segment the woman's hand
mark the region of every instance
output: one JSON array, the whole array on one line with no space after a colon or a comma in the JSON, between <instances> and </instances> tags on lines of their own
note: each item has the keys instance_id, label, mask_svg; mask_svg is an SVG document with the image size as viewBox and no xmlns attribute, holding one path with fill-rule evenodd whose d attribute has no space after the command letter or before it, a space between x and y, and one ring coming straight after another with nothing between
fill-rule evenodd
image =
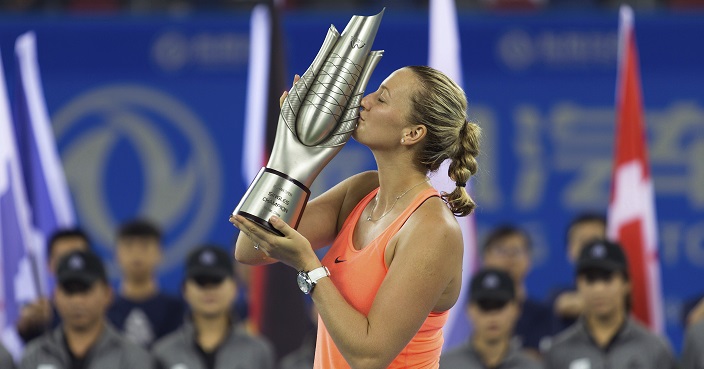
<instances>
[{"instance_id":1,"label":"woman's hand","mask_svg":"<svg viewBox=\"0 0 704 369\"><path fill-rule=\"evenodd\" d=\"M312 248L308 240L278 217L273 216L268 220L277 230L284 234L284 236L279 236L266 231L254 223L239 215L230 218L231 222L254 243L253 247L259 250L269 257L280 261L290 266L299 271L302 270L309 271L322 265Z\"/></svg>"},{"instance_id":2,"label":"woman's hand","mask_svg":"<svg viewBox=\"0 0 704 369\"><path fill-rule=\"evenodd\" d=\"M280 98L280 109L283 105L283 103L285 99L288 95L288 91L284 91L281 97ZM295 74L293 84L291 85L295 85L300 79L300 76L297 74Z\"/></svg>"}]
</instances>

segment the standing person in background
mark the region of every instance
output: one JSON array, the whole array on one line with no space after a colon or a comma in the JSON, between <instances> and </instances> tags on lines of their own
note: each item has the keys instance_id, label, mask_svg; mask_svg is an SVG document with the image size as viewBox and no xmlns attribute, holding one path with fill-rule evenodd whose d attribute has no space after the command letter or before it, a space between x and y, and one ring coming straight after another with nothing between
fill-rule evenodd
<instances>
[{"instance_id":1,"label":"standing person in background","mask_svg":"<svg viewBox=\"0 0 704 369\"><path fill-rule=\"evenodd\" d=\"M2 344L0 341L0 368L5 369L14 369L15 367L14 359L11 355Z\"/></svg>"},{"instance_id":2,"label":"standing person in background","mask_svg":"<svg viewBox=\"0 0 704 369\"><path fill-rule=\"evenodd\" d=\"M513 329L520 313L520 305L516 298L515 287L512 278L504 271L493 269L483 269L476 273L470 281L470 293L466 311L473 328L472 336L466 345L445 353L441 356L440 369L483 369L490 368L513 369L540 369L541 365L531 357L525 354L513 341Z\"/></svg>"},{"instance_id":3,"label":"standing person in background","mask_svg":"<svg viewBox=\"0 0 704 369\"><path fill-rule=\"evenodd\" d=\"M630 316L630 294L631 288L626 257L620 245L604 240L597 240L589 243L584 247L577 260L576 271L577 288L584 301L583 315L576 323L556 337L551 348L545 357L545 368L550 369L580 368L641 369L675 369L676 364L672 351L664 339L652 333L645 327Z\"/></svg>"},{"instance_id":4,"label":"standing person in background","mask_svg":"<svg viewBox=\"0 0 704 369\"><path fill-rule=\"evenodd\" d=\"M157 277L157 269L162 259L161 240L161 233L157 226L147 220L133 220L122 225L117 233L116 258L122 274L120 285L119 294L108 312L109 319L126 337L141 346L147 348L155 341L178 328L183 323L184 311L184 305L181 299L160 292Z\"/></svg>"},{"instance_id":5,"label":"standing person in background","mask_svg":"<svg viewBox=\"0 0 704 369\"><path fill-rule=\"evenodd\" d=\"M704 320L687 328L686 330L683 351L682 350L681 367L683 369L704 369Z\"/></svg>"},{"instance_id":6,"label":"standing person in background","mask_svg":"<svg viewBox=\"0 0 704 369\"><path fill-rule=\"evenodd\" d=\"M479 152L479 127L467 121L467 100L461 88L441 72L425 66L411 66L394 71L378 89L361 100L361 112L353 138L370 148L376 160L378 171L361 173L347 179L308 203L296 231L276 216L268 220L284 237L267 232L238 214L230 219L240 231L235 254L237 260L250 264L264 264L280 261L298 270L298 283L303 292L311 295L319 314L319 319L314 369L331 369L357 367L400 368L437 368L443 341L442 328L447 320L449 310L457 301L462 281L463 238L455 216L469 215L475 206L464 187L477 168L476 156ZM448 175L455 184L453 191L440 193L430 185L427 175L437 170L446 159L451 159ZM314 251L332 243L322 262Z\"/></svg>"},{"instance_id":7,"label":"standing person in background","mask_svg":"<svg viewBox=\"0 0 704 369\"><path fill-rule=\"evenodd\" d=\"M105 314L112 299L112 289L108 283L105 269L99 257L91 252L83 251L74 251L63 257L57 267L57 285L55 289L54 298L57 310L62 320L62 324L51 332L31 342L26 348L19 369L151 369L155 368L153 358L143 349L122 337L107 321Z\"/></svg>"},{"instance_id":8,"label":"standing person in background","mask_svg":"<svg viewBox=\"0 0 704 369\"><path fill-rule=\"evenodd\" d=\"M59 325L60 320L50 299L46 297L40 297L37 301L24 305L21 310L16 325L17 332L24 342L27 343ZM59 229L50 236L47 245L48 267L50 276L55 276L59 260L68 253L79 250L86 251L90 249L90 241L88 237L81 229L75 228L68 229Z\"/></svg>"},{"instance_id":9,"label":"standing person in background","mask_svg":"<svg viewBox=\"0 0 704 369\"><path fill-rule=\"evenodd\" d=\"M483 245L482 252L482 266L489 268L494 268L505 271L512 277L516 290L517 300L521 306L520 313L514 332L516 338L520 343L524 350L536 358L540 358L540 354L549 346L551 338L557 331L557 322L549 306L539 301L530 298L525 285L525 280L531 266L532 250L532 243L528 234L523 230L511 225L504 225L496 228L489 233Z\"/></svg>"},{"instance_id":10,"label":"standing person in background","mask_svg":"<svg viewBox=\"0 0 704 369\"><path fill-rule=\"evenodd\" d=\"M181 328L158 341L154 346L153 352L160 366L167 369L177 368L190 369L273 369L275 357L271 345L262 339L248 334L245 328L237 325L232 315L232 308L237 292L234 267L230 255L218 246L204 246L192 251L186 262L186 279L183 285L183 294L191 312L191 317Z\"/></svg>"},{"instance_id":11,"label":"standing person in background","mask_svg":"<svg viewBox=\"0 0 704 369\"><path fill-rule=\"evenodd\" d=\"M587 243L596 239L606 239L606 217L600 214L584 213L579 215L569 224L566 234L566 247L569 262L574 265L582 250ZM583 311L583 303L582 298L577 291L573 284L572 286L560 288L555 292L554 291L550 300L550 306L552 306L555 314L558 319L560 331L574 324Z\"/></svg>"}]
</instances>

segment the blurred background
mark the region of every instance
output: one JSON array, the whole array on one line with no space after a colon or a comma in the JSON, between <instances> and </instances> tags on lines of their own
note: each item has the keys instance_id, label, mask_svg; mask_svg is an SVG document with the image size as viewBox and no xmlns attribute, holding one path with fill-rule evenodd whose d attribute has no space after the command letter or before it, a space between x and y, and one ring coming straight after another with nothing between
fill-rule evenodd
<instances>
[{"instance_id":1,"label":"blurred background","mask_svg":"<svg viewBox=\"0 0 704 369\"><path fill-rule=\"evenodd\" d=\"M0 3L0 45L11 98L15 84L14 41L21 34L32 29L36 33L38 57L46 102L80 226L92 236L97 251L108 261L112 275L116 277L113 253L116 226L139 215L156 221L164 231L165 259L160 271L161 288L179 294L184 257L195 245L210 242L231 246L238 232L226 219L246 190L242 164L249 56L254 45L250 45L250 15L255 2L228 0L5 0ZM476 212L477 238L479 242L490 228L507 222L525 228L534 240L533 266L526 285L533 296L546 299L554 287L571 283L574 275L565 253L566 226L576 214L586 211L607 213L614 148L618 7L617 0L461 0L457 2L465 87L471 116L484 130L479 172L471 186L478 205ZM640 0L627 2L634 7L636 38L639 50L651 170L655 187L661 271L667 333L677 352L682 344L682 303L704 293L704 77L704 0ZM272 93L274 104L296 74L302 74L315 56L331 23L341 31L352 15L372 15L387 7L373 48L386 50L366 91L373 91L389 73L405 65L428 64L428 1L410 0L288 0L278 4L279 39L275 45L275 57L284 86ZM375 168L369 150L351 141L317 179L312 192L316 195L354 173ZM298 292L292 277L284 288Z\"/></svg>"}]
</instances>

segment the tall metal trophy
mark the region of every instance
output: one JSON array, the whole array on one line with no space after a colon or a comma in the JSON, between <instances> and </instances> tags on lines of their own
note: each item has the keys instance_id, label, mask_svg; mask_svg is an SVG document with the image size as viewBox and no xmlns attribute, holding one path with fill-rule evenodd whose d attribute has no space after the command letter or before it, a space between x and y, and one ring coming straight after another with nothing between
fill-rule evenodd
<instances>
[{"instance_id":1,"label":"tall metal trophy","mask_svg":"<svg viewBox=\"0 0 704 369\"><path fill-rule=\"evenodd\" d=\"M291 89L282 106L271 156L266 166L260 170L233 213L249 219L270 232L281 235L267 220L274 214L296 229L310 195L310 187L317 176L348 141L357 125L361 100L372 72L383 55L383 51L370 51L383 15L383 11L373 16L353 16L341 34L331 25L321 48L309 68Z\"/></svg>"}]
</instances>

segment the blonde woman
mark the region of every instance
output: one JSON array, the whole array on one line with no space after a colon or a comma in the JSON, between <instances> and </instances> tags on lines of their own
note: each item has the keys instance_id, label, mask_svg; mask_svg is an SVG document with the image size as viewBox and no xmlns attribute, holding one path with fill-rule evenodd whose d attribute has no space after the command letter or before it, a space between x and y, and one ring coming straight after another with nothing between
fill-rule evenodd
<instances>
[{"instance_id":1,"label":"blonde woman","mask_svg":"<svg viewBox=\"0 0 704 369\"><path fill-rule=\"evenodd\" d=\"M241 216L232 217L231 222L241 230L236 246L235 256L238 261L249 264L264 264L280 261L299 271L299 287L311 295L319 314L318 334L314 368L437 368L443 340L442 331L450 308L456 303L461 285L463 246L461 231L454 215L467 216L476 206L465 190L466 183L477 170L476 156L479 152L479 127L466 119L467 100L462 89L444 74L426 66L411 66L394 71L377 90L362 99L360 117L353 137L372 151L379 170L361 173L347 179L308 203L296 232L276 216L269 220L285 236L281 237L266 232ZM448 176L457 183L452 193L440 193L431 186L426 175L437 170L445 159L451 159ZM332 244L324 259L319 259L313 251Z\"/></svg>"}]
</instances>

